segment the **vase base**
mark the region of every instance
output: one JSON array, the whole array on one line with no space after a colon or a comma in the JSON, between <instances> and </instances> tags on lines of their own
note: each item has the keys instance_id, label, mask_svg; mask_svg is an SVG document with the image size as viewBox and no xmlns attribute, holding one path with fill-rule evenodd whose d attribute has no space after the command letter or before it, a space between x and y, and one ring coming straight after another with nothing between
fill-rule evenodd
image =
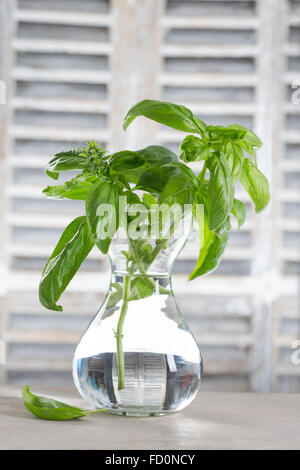
<instances>
[{"instance_id":1,"label":"vase base","mask_svg":"<svg viewBox=\"0 0 300 470\"><path fill-rule=\"evenodd\" d=\"M109 410L105 411L106 414L110 414L127 417L155 417L166 416L166 415L175 413L177 411L159 411L155 412L151 411L129 410L125 411L121 410Z\"/></svg>"}]
</instances>

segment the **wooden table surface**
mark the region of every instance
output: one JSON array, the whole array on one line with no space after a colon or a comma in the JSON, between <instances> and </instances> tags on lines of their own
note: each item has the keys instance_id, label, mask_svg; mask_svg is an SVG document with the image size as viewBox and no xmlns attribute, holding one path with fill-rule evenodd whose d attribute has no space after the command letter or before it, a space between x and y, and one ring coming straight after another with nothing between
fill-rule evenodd
<instances>
[{"instance_id":1,"label":"wooden table surface","mask_svg":"<svg viewBox=\"0 0 300 470\"><path fill-rule=\"evenodd\" d=\"M146 449L150 450L179 449L300 449L300 394L273 394L272 395L241 393L199 392L193 403L182 412L163 417L131 418L111 415L102 413L67 422L47 421L36 418L24 408L20 390L0 390L0 449L130 449ZM74 392L51 389L47 391L47 395L86 409L92 409L83 400L76 398ZM33 393L41 393L46 391L33 388Z\"/></svg>"}]
</instances>

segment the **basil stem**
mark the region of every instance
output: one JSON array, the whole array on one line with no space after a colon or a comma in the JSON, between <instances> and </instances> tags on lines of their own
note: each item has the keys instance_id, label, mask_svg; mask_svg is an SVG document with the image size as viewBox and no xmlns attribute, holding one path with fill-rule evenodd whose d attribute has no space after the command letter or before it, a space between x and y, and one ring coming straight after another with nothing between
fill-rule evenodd
<instances>
[{"instance_id":1,"label":"basil stem","mask_svg":"<svg viewBox=\"0 0 300 470\"><path fill-rule=\"evenodd\" d=\"M123 342L123 327L125 318L128 308L128 300L130 293L130 276L126 275L124 278L122 303L119 320L118 322L116 334L117 348L117 357L118 379L118 390L124 389L124 365Z\"/></svg>"}]
</instances>

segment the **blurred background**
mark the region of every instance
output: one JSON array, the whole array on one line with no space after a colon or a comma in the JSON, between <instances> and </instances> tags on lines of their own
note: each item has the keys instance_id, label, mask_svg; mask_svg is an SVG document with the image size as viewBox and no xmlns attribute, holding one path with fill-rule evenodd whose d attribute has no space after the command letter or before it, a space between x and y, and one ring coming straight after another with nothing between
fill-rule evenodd
<instances>
[{"instance_id":1,"label":"blurred background","mask_svg":"<svg viewBox=\"0 0 300 470\"><path fill-rule=\"evenodd\" d=\"M258 155L258 165L272 181L272 206L256 217L248 204L248 220L240 231L234 226L223 261L215 274L190 282L186 281L197 259L198 247L191 241L180 255L175 267L174 288L178 301L203 353L205 363L203 389L231 391L300 392L300 315L299 311L300 235L300 0L291 0L0 0L0 93L0 166L1 227L0 236L0 347L2 354L0 369L0 383L18 387L28 383L40 386L72 386L71 359L74 348L86 326L101 304L109 283L109 261L94 250L62 298L63 313L47 311L39 305L37 291L41 270L66 224L83 211L80 201L46 200L40 189L51 183L42 170L56 151L78 146L93 138L110 150L142 148L149 144L163 144L174 150L179 149L180 133L141 118L124 134L122 122L127 109L138 100L146 98L169 100L186 105L206 123L225 125L236 122L254 129L265 143ZM239 189L239 198L248 203L247 195Z\"/></svg>"}]
</instances>

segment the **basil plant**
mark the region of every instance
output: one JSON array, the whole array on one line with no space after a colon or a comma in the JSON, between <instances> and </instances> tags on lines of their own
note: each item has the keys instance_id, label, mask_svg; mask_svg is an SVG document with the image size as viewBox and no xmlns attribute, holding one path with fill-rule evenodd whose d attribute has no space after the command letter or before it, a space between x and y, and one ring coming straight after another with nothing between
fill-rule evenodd
<instances>
[{"instance_id":1,"label":"basil plant","mask_svg":"<svg viewBox=\"0 0 300 470\"><path fill-rule=\"evenodd\" d=\"M147 208L154 204L179 204L182 208L186 204L203 204L204 214L199 231L203 236L199 257L189 279L193 279L211 272L218 266L226 246L231 225L230 220L232 214L237 220L239 227L244 223L246 216L245 206L235 195L235 186L239 181L254 203L256 212L262 211L268 204L270 197L268 181L257 165L256 152L263 144L254 132L236 123L225 127L205 124L184 106L155 100L145 100L138 103L129 110L124 121L124 131L137 117L142 116L188 134L181 143L179 157L168 148L154 145L135 151L125 150L110 154L93 141L82 147L57 153L49 162L46 169L47 175L56 180L61 172L77 170L79 174L64 184L46 187L43 192L47 197L59 199L64 198L85 201L85 214L74 219L65 229L43 271L39 288L40 303L48 309L61 311L63 307L56 303L95 244L102 254L107 254L111 240L118 229L121 196L125 196L129 203L143 203ZM146 245L135 243L127 257L136 266L139 260L149 258L143 267L144 272L153 260L149 254ZM114 220L109 212L104 216L98 208L107 203L115 208ZM196 161L203 161L202 170L197 176L187 164ZM149 290L149 286L137 284L141 296Z\"/></svg>"}]
</instances>

